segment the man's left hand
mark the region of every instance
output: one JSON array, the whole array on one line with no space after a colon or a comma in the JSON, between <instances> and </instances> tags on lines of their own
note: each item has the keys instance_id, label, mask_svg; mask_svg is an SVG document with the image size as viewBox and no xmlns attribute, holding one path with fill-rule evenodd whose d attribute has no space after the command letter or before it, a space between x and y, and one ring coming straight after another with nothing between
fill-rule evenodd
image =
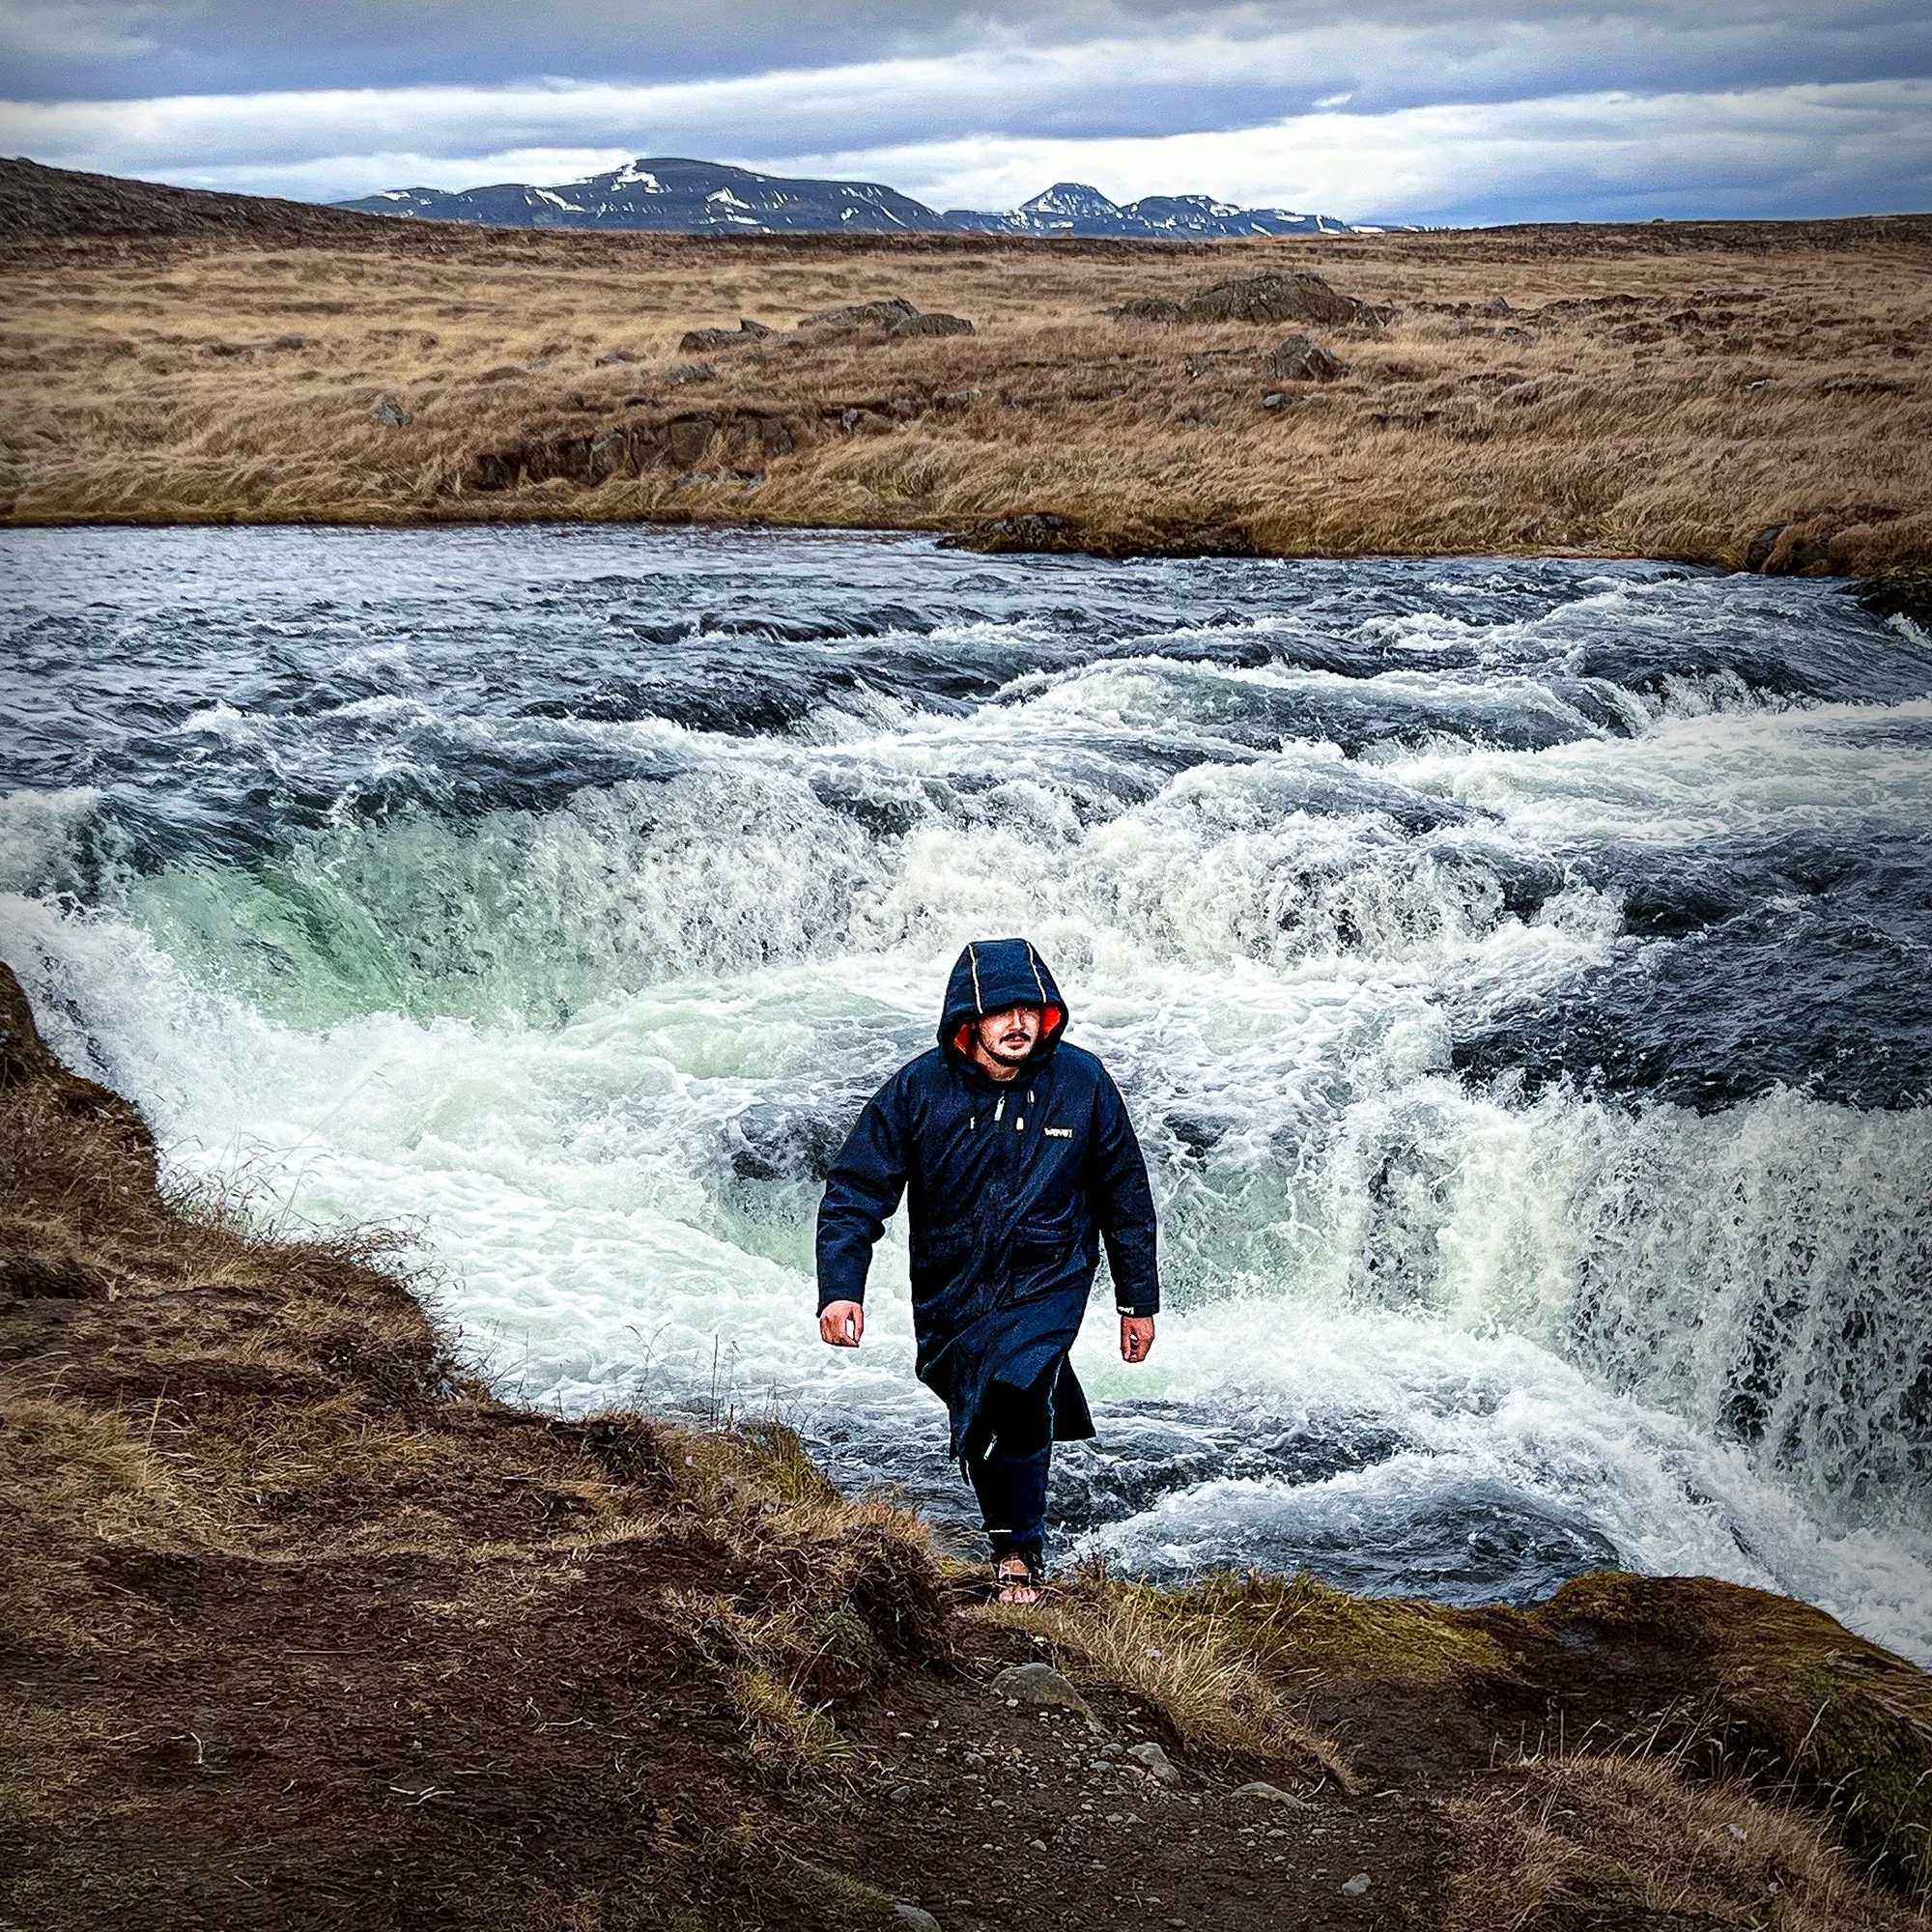
<instances>
[{"instance_id":1,"label":"man's left hand","mask_svg":"<svg viewBox=\"0 0 1932 1932\"><path fill-rule=\"evenodd\" d=\"M1124 1360L1130 1364L1144 1361L1153 1346L1155 1331L1155 1318L1123 1315L1121 1319L1121 1351Z\"/></svg>"}]
</instances>

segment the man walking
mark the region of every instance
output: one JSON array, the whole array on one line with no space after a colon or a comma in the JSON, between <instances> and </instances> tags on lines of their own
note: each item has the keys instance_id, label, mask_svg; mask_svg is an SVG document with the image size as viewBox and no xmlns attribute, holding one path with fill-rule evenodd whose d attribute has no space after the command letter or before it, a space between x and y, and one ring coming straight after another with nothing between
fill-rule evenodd
<instances>
[{"instance_id":1,"label":"man walking","mask_svg":"<svg viewBox=\"0 0 1932 1932\"><path fill-rule=\"evenodd\" d=\"M1080 1325L1103 1238L1117 1296L1122 1358L1136 1364L1151 1350L1159 1302L1155 1217L1143 1158L1119 1090L1095 1057L1062 1041L1068 1012L1050 972L1029 942L1015 938L969 943L952 971L935 1047L901 1067L867 1105L832 1167L819 1213L816 1249L821 1338L831 1346L858 1347L864 1333L864 1294L873 1248L903 1194L909 1201L911 1284L919 1376L949 1406L952 1455L962 1462L980 1504L1004 1602L1036 1602L1043 1578L1043 1517L1052 1441L1094 1435L1088 1404L1066 1357Z\"/></svg>"}]
</instances>

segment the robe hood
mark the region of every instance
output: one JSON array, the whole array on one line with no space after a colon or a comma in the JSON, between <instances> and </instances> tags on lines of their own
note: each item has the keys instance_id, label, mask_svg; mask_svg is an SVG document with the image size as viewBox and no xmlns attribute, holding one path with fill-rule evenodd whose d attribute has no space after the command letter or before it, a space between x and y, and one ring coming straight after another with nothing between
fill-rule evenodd
<instances>
[{"instance_id":1,"label":"robe hood","mask_svg":"<svg viewBox=\"0 0 1932 1932\"><path fill-rule=\"evenodd\" d=\"M1035 1067L1053 1054L1068 1021L1067 1008L1049 968L1030 942L1019 937L970 941L957 958L950 978L938 1031L939 1045L951 1063L971 1067L966 1045L966 1032L979 1017L1022 1003L1043 1009L1040 1039L1026 1065Z\"/></svg>"}]
</instances>

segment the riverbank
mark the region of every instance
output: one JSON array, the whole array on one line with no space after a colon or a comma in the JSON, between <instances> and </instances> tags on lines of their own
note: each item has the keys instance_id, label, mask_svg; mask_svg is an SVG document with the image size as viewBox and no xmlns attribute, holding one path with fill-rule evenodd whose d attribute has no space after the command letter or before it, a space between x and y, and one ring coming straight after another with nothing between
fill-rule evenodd
<instances>
[{"instance_id":1,"label":"riverbank","mask_svg":"<svg viewBox=\"0 0 1932 1932\"><path fill-rule=\"evenodd\" d=\"M1924 358L1932 218L1525 229L1202 244L570 235L408 223L118 183L79 197L74 177L8 162L0 232L14 302L0 341L0 523L416 523L572 519L940 530L986 547L1308 555L1602 553L1805 574L1878 576L1932 567L1932 382ZM807 318L885 299L899 306L807 324Z\"/></svg>"},{"instance_id":2,"label":"riverbank","mask_svg":"<svg viewBox=\"0 0 1932 1932\"><path fill-rule=\"evenodd\" d=\"M0 1550L10 1748L0 1777L8 1922L40 1926L1124 1926L1558 1928L1659 1925L1904 1928L1930 1879L1932 1690L1922 1673L1791 1601L1701 1580L1585 1577L1531 1613L1351 1600L1304 1581L1229 1580L1172 1595L1090 1577L1037 1612L996 1612L890 1501L840 1497L780 1428L694 1435L629 1413L572 1420L505 1406L473 1381L377 1237L310 1240L262 1233L222 1201L158 1187L151 1138L129 1106L53 1062L10 974L0 975L0 1350L9 1535ZM1093 1713L1027 1701L1005 1669L1058 1665Z\"/></svg>"}]
</instances>

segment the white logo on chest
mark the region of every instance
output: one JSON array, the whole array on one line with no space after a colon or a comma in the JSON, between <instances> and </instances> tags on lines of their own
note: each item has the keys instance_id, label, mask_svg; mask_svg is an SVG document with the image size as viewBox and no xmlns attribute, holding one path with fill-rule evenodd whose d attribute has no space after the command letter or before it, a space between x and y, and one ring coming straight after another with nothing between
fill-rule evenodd
<instances>
[{"instance_id":1,"label":"white logo on chest","mask_svg":"<svg viewBox=\"0 0 1932 1932\"><path fill-rule=\"evenodd\" d=\"M1047 1126L1042 1131L1047 1137L1064 1138L1073 1138L1073 1131L1070 1127L1053 1126Z\"/></svg>"}]
</instances>

